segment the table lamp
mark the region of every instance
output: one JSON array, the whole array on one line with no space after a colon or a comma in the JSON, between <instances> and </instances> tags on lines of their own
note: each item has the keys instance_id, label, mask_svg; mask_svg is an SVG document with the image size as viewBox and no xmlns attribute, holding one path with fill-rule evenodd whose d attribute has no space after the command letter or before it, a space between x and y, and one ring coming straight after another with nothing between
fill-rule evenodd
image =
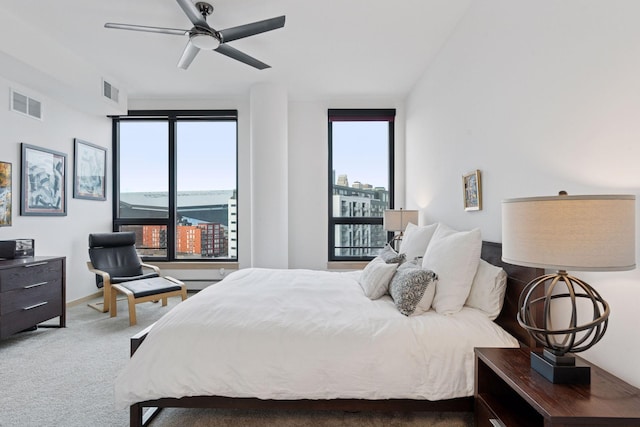
<instances>
[{"instance_id":1,"label":"table lamp","mask_svg":"<svg viewBox=\"0 0 640 427\"><path fill-rule=\"evenodd\" d=\"M590 384L590 368L578 362L572 354L589 349L602 339L606 330L610 311L608 303L589 284L567 273L567 271L607 271L635 269L635 195L604 195L570 196L563 191L557 196L508 199L502 202L502 217L503 261L518 265L556 270L554 274L546 274L531 281L522 292L519 303L518 322L544 349L531 351L531 367L553 383L567 383ZM569 317L567 327L555 328L552 308L565 309ZM539 286L546 287L543 297L534 297ZM541 319L535 318L534 314L541 303L543 307Z\"/></svg>"},{"instance_id":2,"label":"table lamp","mask_svg":"<svg viewBox=\"0 0 640 427\"><path fill-rule=\"evenodd\" d=\"M386 231L393 232L399 232L388 243L393 246L394 246L396 242L402 239L403 233L409 223L418 224L418 216L419 214L417 210L409 210L399 209L397 210L385 210L383 218L383 227Z\"/></svg>"}]
</instances>

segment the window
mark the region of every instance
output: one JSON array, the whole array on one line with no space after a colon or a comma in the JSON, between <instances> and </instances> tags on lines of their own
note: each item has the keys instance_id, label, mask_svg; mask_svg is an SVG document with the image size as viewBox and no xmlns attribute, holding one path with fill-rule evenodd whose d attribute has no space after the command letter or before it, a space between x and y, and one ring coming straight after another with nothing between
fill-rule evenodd
<instances>
[{"instance_id":1,"label":"window","mask_svg":"<svg viewBox=\"0 0 640 427\"><path fill-rule=\"evenodd\" d=\"M329 232L329 261L352 260L365 260L373 258L390 238L383 228L383 211L393 207L394 124L395 110L391 109L358 110L344 109L330 109L328 113L329 127Z\"/></svg>"},{"instance_id":2,"label":"window","mask_svg":"<svg viewBox=\"0 0 640 427\"><path fill-rule=\"evenodd\" d=\"M138 251L144 260L219 260L224 261L237 260L237 112L233 111L131 111L128 116L113 117L114 175L114 211L113 230L118 231L135 231Z\"/></svg>"}]
</instances>

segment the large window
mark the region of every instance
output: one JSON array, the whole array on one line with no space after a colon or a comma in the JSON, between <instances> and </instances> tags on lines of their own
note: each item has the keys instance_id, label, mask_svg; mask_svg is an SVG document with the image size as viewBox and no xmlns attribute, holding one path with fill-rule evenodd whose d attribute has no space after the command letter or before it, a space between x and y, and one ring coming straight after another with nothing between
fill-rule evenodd
<instances>
[{"instance_id":1,"label":"large window","mask_svg":"<svg viewBox=\"0 0 640 427\"><path fill-rule=\"evenodd\" d=\"M237 111L132 111L128 116L113 117L114 159L114 231L135 231L136 245L141 256L150 260L237 260Z\"/></svg>"},{"instance_id":2,"label":"large window","mask_svg":"<svg viewBox=\"0 0 640 427\"><path fill-rule=\"evenodd\" d=\"M393 207L394 122L395 110L372 110L330 109L328 113L329 131L329 260L364 260L373 258L388 240L388 235L382 227L384 210Z\"/></svg>"}]
</instances>

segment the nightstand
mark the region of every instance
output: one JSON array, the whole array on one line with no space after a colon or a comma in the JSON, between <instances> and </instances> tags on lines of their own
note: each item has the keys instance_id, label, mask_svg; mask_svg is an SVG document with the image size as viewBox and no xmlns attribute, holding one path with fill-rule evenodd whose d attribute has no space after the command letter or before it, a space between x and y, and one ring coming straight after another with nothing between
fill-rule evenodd
<instances>
[{"instance_id":1,"label":"nightstand","mask_svg":"<svg viewBox=\"0 0 640 427\"><path fill-rule=\"evenodd\" d=\"M475 426L512 426L523 427L534 426L555 427L578 426L640 426L640 389L633 387L596 366L591 365L591 384L581 385L553 384L536 372L531 370L529 349L475 348Z\"/></svg>"}]
</instances>

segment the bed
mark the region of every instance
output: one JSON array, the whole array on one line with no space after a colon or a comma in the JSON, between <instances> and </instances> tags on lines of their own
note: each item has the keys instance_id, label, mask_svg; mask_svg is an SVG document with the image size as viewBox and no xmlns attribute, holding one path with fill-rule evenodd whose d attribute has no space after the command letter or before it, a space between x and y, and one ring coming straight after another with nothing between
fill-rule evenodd
<instances>
[{"instance_id":1,"label":"bed","mask_svg":"<svg viewBox=\"0 0 640 427\"><path fill-rule=\"evenodd\" d=\"M510 347L536 345L516 321L518 298L523 287L532 279L542 274L542 270L505 264L501 260L501 244L482 242L482 259L503 268L508 276L503 308L495 322L484 322L477 310L465 308L450 317L428 312L409 320L399 315L388 295L374 301L363 298L362 291L357 285L357 272L322 272L332 277L330 282L321 282L316 273L306 270L279 270L247 269L234 273L221 282L182 303L149 328L131 339L132 357L116 382L116 401L119 406L130 406L130 426L147 426L162 407L206 407L246 409L387 410L418 411L473 411L473 360L469 353L476 346ZM470 328L472 337L487 335L475 342L473 338L455 339L452 353L420 351L427 347L439 347L438 340ZM255 305L242 303L253 293L259 294L262 302ZM317 302L309 305L299 298L303 293ZM216 299L225 297L233 303L216 306ZM247 310L254 311L260 322L253 324ZM465 366L460 377L453 373L459 365ZM331 373L325 369L326 361L333 361ZM208 323L217 331L209 336ZM210 366L199 365L198 359L206 361ZM260 353L259 363L250 357ZM283 294L287 299L283 314ZM401 355L412 355L404 360Z\"/></svg>"}]
</instances>

